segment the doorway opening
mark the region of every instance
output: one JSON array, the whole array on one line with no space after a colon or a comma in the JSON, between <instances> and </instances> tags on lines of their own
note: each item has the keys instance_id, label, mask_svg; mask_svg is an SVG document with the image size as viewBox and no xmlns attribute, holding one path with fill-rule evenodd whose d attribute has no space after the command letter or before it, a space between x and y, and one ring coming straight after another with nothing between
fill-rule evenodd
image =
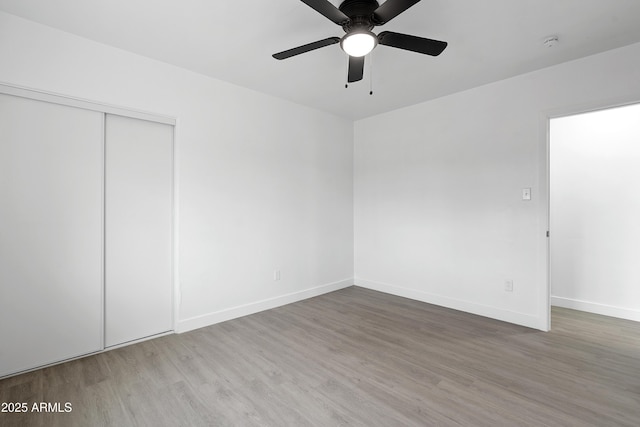
<instances>
[{"instance_id":1,"label":"doorway opening","mask_svg":"<svg viewBox=\"0 0 640 427\"><path fill-rule=\"evenodd\" d=\"M549 119L549 279L550 305L640 322L640 270L637 266L640 253L640 103L554 118Z\"/></svg>"}]
</instances>

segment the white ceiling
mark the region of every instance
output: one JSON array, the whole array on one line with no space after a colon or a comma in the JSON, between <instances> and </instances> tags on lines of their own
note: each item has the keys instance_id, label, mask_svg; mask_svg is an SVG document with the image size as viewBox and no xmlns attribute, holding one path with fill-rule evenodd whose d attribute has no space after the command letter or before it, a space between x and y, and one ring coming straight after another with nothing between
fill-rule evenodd
<instances>
[{"instance_id":1,"label":"white ceiling","mask_svg":"<svg viewBox=\"0 0 640 427\"><path fill-rule=\"evenodd\" d=\"M342 29L298 0L99 0L0 0L0 10L106 44L156 59L239 85L352 119L358 119L410 105L501 79L640 41L640 0L423 0L375 32L387 30L447 41L450 45L438 58L378 45L374 52L372 74L367 63L364 79L345 90L347 58L337 44L282 61L272 59L273 53L332 36L343 36ZM560 42L555 48L544 47L543 40L550 35L557 35ZM372 80L374 96L368 95ZM341 1L331 0L337 7Z\"/></svg>"}]
</instances>

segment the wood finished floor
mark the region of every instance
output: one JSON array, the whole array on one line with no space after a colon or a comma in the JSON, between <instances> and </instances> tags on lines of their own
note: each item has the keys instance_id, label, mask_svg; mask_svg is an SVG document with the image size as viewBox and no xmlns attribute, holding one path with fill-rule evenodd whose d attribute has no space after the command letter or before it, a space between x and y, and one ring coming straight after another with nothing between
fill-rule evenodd
<instances>
[{"instance_id":1,"label":"wood finished floor","mask_svg":"<svg viewBox=\"0 0 640 427\"><path fill-rule=\"evenodd\" d=\"M553 331L546 333L356 287L351 288L180 335L167 336L0 381L0 402L71 402L74 411L67 413L0 414L0 426L335 426L340 425L373 426L640 426L640 323L554 308L552 312Z\"/></svg>"}]
</instances>

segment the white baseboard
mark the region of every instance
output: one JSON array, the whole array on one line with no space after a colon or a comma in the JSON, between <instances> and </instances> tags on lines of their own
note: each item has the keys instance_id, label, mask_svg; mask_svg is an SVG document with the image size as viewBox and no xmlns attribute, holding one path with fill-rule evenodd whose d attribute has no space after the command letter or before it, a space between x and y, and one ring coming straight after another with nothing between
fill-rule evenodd
<instances>
[{"instance_id":1,"label":"white baseboard","mask_svg":"<svg viewBox=\"0 0 640 427\"><path fill-rule=\"evenodd\" d=\"M551 305L561 307L583 311L601 315L636 321L640 321L640 310L636 310L624 308L586 301L555 296L551 296Z\"/></svg>"},{"instance_id":2,"label":"white baseboard","mask_svg":"<svg viewBox=\"0 0 640 427\"><path fill-rule=\"evenodd\" d=\"M546 331L544 319L531 315L478 304L463 300L456 299L412 289L356 278L354 281L355 285L366 288L402 297L474 314L540 330Z\"/></svg>"},{"instance_id":3,"label":"white baseboard","mask_svg":"<svg viewBox=\"0 0 640 427\"><path fill-rule=\"evenodd\" d=\"M341 281L327 284L292 293L286 294L271 298L235 307L230 308L183 320L178 321L176 332L181 333L207 326L241 317L306 299L348 287L353 286L353 279L346 279Z\"/></svg>"}]
</instances>

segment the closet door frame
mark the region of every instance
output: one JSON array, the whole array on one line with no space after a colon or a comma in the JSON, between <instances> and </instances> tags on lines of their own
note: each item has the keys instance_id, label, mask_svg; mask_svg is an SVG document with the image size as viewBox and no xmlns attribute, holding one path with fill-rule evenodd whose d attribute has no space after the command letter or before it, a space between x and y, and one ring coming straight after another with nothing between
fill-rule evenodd
<instances>
[{"instance_id":1,"label":"closet door frame","mask_svg":"<svg viewBox=\"0 0 640 427\"><path fill-rule=\"evenodd\" d=\"M98 353L164 335L173 333L176 329L179 298L176 262L178 258L177 251L178 233L177 220L178 216L177 201L177 175L176 158L177 148L176 132L177 118L169 116L131 109L69 96L49 92L31 88L0 82L0 93L19 97L98 112L103 114L103 139L102 143L103 157L102 173L103 177L103 191L102 238L103 246L102 251L103 255L102 264L102 301L103 330L101 335L102 349ZM107 114L122 116L130 118L144 120L173 126L172 163L172 177L171 200L172 204L171 239L171 272L172 300L171 304L172 330L166 333L153 336L111 347L105 349L105 324L104 317L106 310L104 306L105 300L105 260L106 248L104 200L105 192L104 186L106 181L104 177L105 170L105 152L106 146L104 138L104 126ZM26 370L15 374L23 373L75 359L85 357L86 355L76 357Z\"/></svg>"},{"instance_id":2,"label":"closet door frame","mask_svg":"<svg viewBox=\"0 0 640 427\"><path fill-rule=\"evenodd\" d=\"M94 111L109 114L117 115L144 120L176 126L177 118L147 112L134 110L102 103L67 96L3 83L0 83L0 93L36 100Z\"/></svg>"}]
</instances>

